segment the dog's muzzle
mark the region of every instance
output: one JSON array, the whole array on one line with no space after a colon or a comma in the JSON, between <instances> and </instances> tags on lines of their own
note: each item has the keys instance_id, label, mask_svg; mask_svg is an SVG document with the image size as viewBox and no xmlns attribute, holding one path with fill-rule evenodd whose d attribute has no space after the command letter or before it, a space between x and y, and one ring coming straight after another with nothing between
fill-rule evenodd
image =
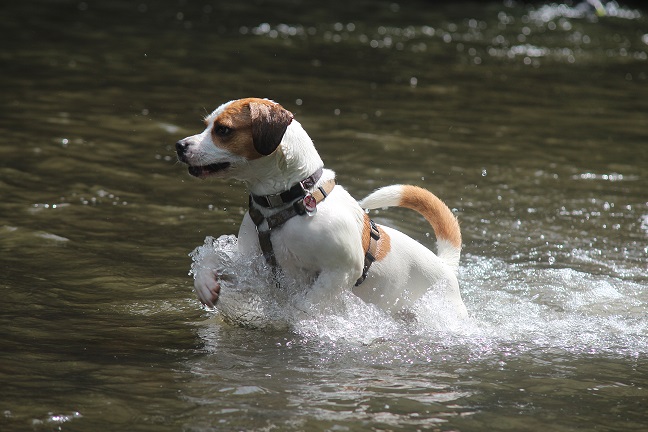
<instances>
[{"instance_id":1,"label":"dog's muzzle","mask_svg":"<svg viewBox=\"0 0 648 432\"><path fill-rule=\"evenodd\" d=\"M203 177L229 168L231 164L228 162L223 162L210 164L202 166L196 165L192 165L186 154L190 144L186 139L176 142L176 153L179 161L189 165L188 170L191 175L197 177Z\"/></svg>"}]
</instances>

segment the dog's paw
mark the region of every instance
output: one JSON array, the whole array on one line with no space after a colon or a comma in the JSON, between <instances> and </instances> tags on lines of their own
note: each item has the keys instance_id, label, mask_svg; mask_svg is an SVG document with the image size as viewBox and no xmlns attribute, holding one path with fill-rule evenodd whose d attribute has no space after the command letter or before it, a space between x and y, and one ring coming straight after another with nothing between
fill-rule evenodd
<instances>
[{"instance_id":1,"label":"dog's paw","mask_svg":"<svg viewBox=\"0 0 648 432\"><path fill-rule=\"evenodd\" d=\"M214 307L218 301L221 288L218 275L216 271L208 269L203 269L197 273L196 273L194 281L194 287L197 295L202 304L210 307Z\"/></svg>"}]
</instances>

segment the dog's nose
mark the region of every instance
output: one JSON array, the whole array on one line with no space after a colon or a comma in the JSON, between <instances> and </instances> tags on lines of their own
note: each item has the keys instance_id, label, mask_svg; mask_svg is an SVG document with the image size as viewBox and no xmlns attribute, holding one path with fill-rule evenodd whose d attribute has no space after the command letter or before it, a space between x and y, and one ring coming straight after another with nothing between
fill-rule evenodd
<instances>
[{"instance_id":1,"label":"dog's nose","mask_svg":"<svg viewBox=\"0 0 648 432\"><path fill-rule=\"evenodd\" d=\"M180 140L176 142L176 151L178 155L179 156L183 155L186 151L189 145L185 140Z\"/></svg>"},{"instance_id":2,"label":"dog's nose","mask_svg":"<svg viewBox=\"0 0 648 432\"><path fill-rule=\"evenodd\" d=\"M177 157L180 162L187 163L187 161L186 152L189 146L189 142L185 139L177 141L176 144L176 149Z\"/></svg>"}]
</instances>

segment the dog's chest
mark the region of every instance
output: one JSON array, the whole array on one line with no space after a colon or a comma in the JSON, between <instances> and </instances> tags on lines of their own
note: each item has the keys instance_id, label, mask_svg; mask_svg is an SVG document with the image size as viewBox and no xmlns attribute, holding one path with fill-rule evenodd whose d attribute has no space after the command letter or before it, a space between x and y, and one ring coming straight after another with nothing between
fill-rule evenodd
<instances>
[{"instance_id":1,"label":"dog's chest","mask_svg":"<svg viewBox=\"0 0 648 432\"><path fill-rule=\"evenodd\" d=\"M341 272L354 271L361 263L363 259L363 253L359 228L354 209L339 200L333 195L318 206L317 213L311 216L307 215L297 216L291 219L271 234L271 241L278 263L284 270L299 269L316 272L332 269L337 269Z\"/></svg>"},{"instance_id":2,"label":"dog's chest","mask_svg":"<svg viewBox=\"0 0 648 432\"><path fill-rule=\"evenodd\" d=\"M327 261L326 256L332 254L339 254L331 241L331 234L323 222L323 216L310 216L304 215L292 219L274 232L270 238L279 264L286 269L293 268L307 269L321 272L323 264Z\"/></svg>"}]
</instances>

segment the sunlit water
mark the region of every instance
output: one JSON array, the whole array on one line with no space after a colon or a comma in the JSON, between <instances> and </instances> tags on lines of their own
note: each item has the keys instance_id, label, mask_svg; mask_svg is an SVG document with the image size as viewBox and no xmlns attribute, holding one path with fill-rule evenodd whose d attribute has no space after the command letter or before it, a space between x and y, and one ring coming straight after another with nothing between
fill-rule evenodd
<instances>
[{"instance_id":1,"label":"sunlit water","mask_svg":"<svg viewBox=\"0 0 648 432\"><path fill-rule=\"evenodd\" d=\"M162 2L33 2L8 5L3 17L7 48L0 53L3 98L0 145L0 246L2 253L0 324L0 429L5 430L585 430L646 430L648 367L648 201L646 173L648 130L648 21L638 4L606 2L604 11L586 5L491 3L331 3L327 10L279 2L259 5ZM261 263L234 256L234 237L247 203L244 187L233 182L193 180L174 159L173 142L202 129L201 117L223 101L244 96L271 97L293 111L313 138L326 164L357 199L385 184L412 183L429 188L457 211L465 240L459 278L470 319L460 322L447 319L424 297L408 316L392 317L348 294L310 316L290 305L300 286L270 291L254 270ZM222 301L215 311L199 307L188 271L215 238L222 262L238 275L239 284L225 283ZM372 214L378 222L393 226L434 249L432 230L413 212L391 209Z\"/></svg>"}]
</instances>

